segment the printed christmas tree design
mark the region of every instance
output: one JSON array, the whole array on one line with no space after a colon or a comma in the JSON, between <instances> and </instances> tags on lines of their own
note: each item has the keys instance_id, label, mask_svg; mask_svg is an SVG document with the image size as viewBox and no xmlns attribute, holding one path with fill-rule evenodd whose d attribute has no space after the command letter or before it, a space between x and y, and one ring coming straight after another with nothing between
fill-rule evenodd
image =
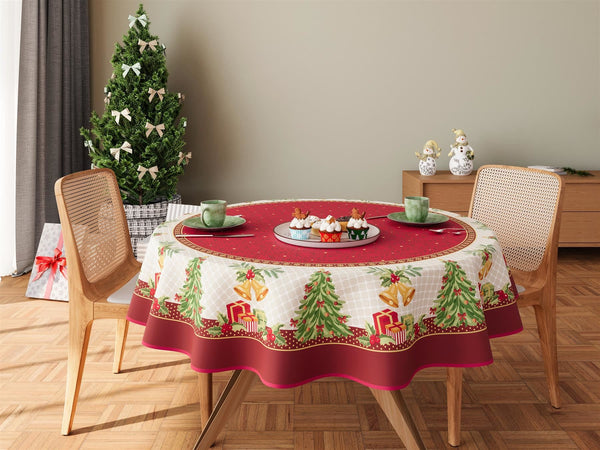
<instances>
[{"instance_id":1,"label":"printed christmas tree design","mask_svg":"<svg viewBox=\"0 0 600 450\"><path fill-rule=\"evenodd\" d=\"M110 168L115 172L124 202L131 204L146 204L162 197L171 198L176 193L178 179L191 157L191 152L183 153L186 118L177 119L183 104L183 95L167 91L168 72L166 65L165 46L159 43L158 37L150 34L148 18L141 4L135 16L129 16L129 30L124 36L122 45L117 42L112 60L113 73L105 88L105 108L101 117L94 111L90 119L91 130L82 127L81 132L94 166Z\"/></svg>"},{"instance_id":2,"label":"printed christmas tree design","mask_svg":"<svg viewBox=\"0 0 600 450\"><path fill-rule=\"evenodd\" d=\"M192 319L197 328L203 326L202 315L203 308L200 303L202 295L201 272L201 265L204 259L200 258L193 258L189 263L185 271L186 275L186 280L182 288L179 293L175 295L175 300L180 302L178 310L183 317Z\"/></svg>"},{"instance_id":3,"label":"printed christmas tree design","mask_svg":"<svg viewBox=\"0 0 600 450\"><path fill-rule=\"evenodd\" d=\"M475 286L473 286L467 277L463 269L454 261L444 261L445 267L445 274L442 280L442 286L438 293L437 298L434 302L435 321L435 325L443 328L465 326L474 326L484 321L484 316L480 307L480 303Z\"/></svg>"},{"instance_id":4,"label":"printed christmas tree design","mask_svg":"<svg viewBox=\"0 0 600 450\"><path fill-rule=\"evenodd\" d=\"M305 286L305 294L295 317L292 321L297 327L295 334L295 338L303 342L319 337L328 338L336 336L347 336L353 334L346 323L349 316L340 314L344 303L335 292L335 288L331 278L331 273L327 271L318 271L313 274Z\"/></svg>"}]
</instances>

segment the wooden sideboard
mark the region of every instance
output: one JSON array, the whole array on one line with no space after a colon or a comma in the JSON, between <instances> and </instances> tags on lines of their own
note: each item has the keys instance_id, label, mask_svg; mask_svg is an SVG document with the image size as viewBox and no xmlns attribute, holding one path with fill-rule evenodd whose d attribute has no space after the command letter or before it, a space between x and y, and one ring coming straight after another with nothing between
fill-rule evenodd
<instances>
[{"instance_id":1,"label":"wooden sideboard","mask_svg":"<svg viewBox=\"0 0 600 450\"><path fill-rule=\"evenodd\" d=\"M600 247L600 171L590 171L595 176L587 177L572 175L561 176L564 182L563 207L559 237L559 247ZM423 176L417 171L402 171L402 197L413 195L430 197L430 207L455 212L464 216L468 214L476 173L466 176L456 176L447 171L440 171L432 176Z\"/></svg>"}]
</instances>

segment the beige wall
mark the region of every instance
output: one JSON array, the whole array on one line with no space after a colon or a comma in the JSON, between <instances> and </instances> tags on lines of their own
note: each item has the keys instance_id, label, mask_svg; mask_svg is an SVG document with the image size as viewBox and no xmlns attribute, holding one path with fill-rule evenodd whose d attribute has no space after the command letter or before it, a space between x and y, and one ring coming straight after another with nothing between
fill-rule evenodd
<instances>
[{"instance_id":1,"label":"beige wall","mask_svg":"<svg viewBox=\"0 0 600 450\"><path fill-rule=\"evenodd\" d=\"M186 93L185 115L188 119L187 148L194 156L179 184L185 202L194 203L209 197L224 198L232 202L270 198L310 198L317 197L401 200L401 171L418 168L414 152L421 149L426 140L435 138L444 150L437 169L448 169L448 149L454 138L450 128L464 128L476 154L475 167L488 163L562 165L600 170L600 1L298 1L254 0L224 1L146 0L144 4L151 22L150 31L166 44L170 90ZM90 0L93 108L102 111L103 87L109 76L114 45L127 31L127 16L137 10L138 0Z\"/></svg>"}]
</instances>

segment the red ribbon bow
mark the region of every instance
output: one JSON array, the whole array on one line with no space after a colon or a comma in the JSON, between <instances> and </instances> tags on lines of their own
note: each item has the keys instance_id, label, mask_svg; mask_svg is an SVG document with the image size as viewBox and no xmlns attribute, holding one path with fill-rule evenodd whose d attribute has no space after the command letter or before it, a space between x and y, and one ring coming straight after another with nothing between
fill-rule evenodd
<instances>
[{"instance_id":1,"label":"red ribbon bow","mask_svg":"<svg viewBox=\"0 0 600 450\"><path fill-rule=\"evenodd\" d=\"M57 268L63 276L67 279L66 268L67 263L66 258L62 256L62 252L59 248L55 248L53 257L43 256L39 256L35 258L35 263L37 267L38 273L32 281L38 280L43 274L46 270L51 269L51 277L55 276Z\"/></svg>"}]
</instances>

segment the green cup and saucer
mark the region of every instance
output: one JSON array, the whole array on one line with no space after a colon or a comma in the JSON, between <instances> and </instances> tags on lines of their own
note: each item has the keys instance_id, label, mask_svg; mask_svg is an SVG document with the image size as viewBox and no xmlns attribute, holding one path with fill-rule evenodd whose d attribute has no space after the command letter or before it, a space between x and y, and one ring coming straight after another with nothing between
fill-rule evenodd
<instances>
[{"instance_id":1,"label":"green cup and saucer","mask_svg":"<svg viewBox=\"0 0 600 450\"><path fill-rule=\"evenodd\" d=\"M215 227L210 227L204 224L201 215L197 215L186 219L182 222L185 227L208 231L223 230L233 228L244 224L246 221L243 217L237 216L226 216L222 225Z\"/></svg>"}]
</instances>

